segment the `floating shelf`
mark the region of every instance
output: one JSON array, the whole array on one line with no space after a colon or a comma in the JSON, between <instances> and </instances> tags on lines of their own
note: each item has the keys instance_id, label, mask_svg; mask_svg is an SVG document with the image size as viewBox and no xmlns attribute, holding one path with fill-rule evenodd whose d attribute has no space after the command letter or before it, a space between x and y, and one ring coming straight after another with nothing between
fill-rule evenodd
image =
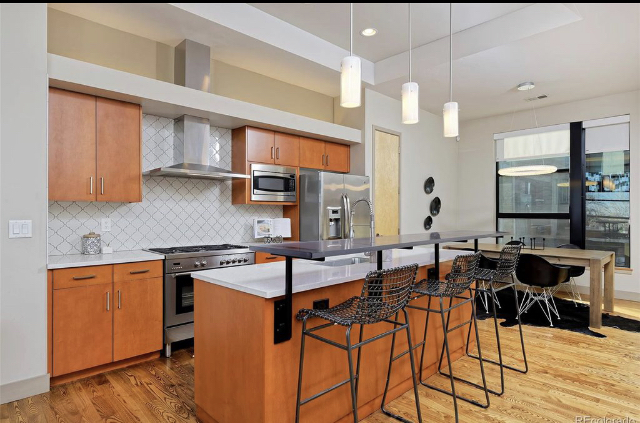
<instances>
[{"instance_id":1,"label":"floating shelf","mask_svg":"<svg viewBox=\"0 0 640 423\"><path fill-rule=\"evenodd\" d=\"M209 119L210 125L233 129L247 125L255 127L274 130L323 140L352 145L361 143L361 130L347 127L217 95L93 64L48 53L48 73L50 86L103 97L140 104L144 113L170 118L176 118L186 114Z\"/></svg>"}]
</instances>

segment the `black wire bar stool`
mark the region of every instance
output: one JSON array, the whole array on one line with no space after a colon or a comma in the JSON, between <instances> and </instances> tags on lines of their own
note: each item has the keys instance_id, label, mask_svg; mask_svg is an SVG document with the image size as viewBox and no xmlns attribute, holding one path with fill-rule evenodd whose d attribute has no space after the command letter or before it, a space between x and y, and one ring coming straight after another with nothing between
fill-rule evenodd
<instances>
[{"instance_id":1,"label":"black wire bar stool","mask_svg":"<svg viewBox=\"0 0 640 423\"><path fill-rule=\"evenodd\" d=\"M476 280L482 283L473 288L476 296L486 295L490 298L496 298L496 294L503 290L511 288L513 291L520 337L524 368L519 368L510 365L504 364L502 354L496 308L496 301L491 301L496 338L498 357L498 361L472 354L469 349L469 341L471 334L471 327L468 332L465 352L469 357L500 366L500 374L501 386L500 391L489 389L492 394L499 396L503 395L505 391L504 368L524 374L528 373L528 366L522 329L520 308L518 300L518 292L514 276L520 255L522 246L518 244L512 244L503 246L498 260L482 257L480 263L483 267L477 269L475 276ZM481 388L478 384L472 384L479 388Z\"/></svg>"},{"instance_id":2,"label":"black wire bar stool","mask_svg":"<svg viewBox=\"0 0 640 423\"><path fill-rule=\"evenodd\" d=\"M476 323L475 304L475 298L470 288L474 281L474 277L480 257L480 253L469 255L463 255L455 257L451 272L446 277L446 281L432 280L422 280L414 285L411 301L428 295L429 299L427 308L409 303L406 307L426 312L425 328L423 341L397 355L393 356L395 338L392 343L387 382L383 396L383 405L387 392L392 362L400 358L409 352L422 347L420 363L420 383L429 388L452 396L454 405L456 423L458 419L458 413L457 398L485 409L490 406L489 393L486 389L486 380L482 361L480 361L480 368L485 391L486 405L475 400L456 394L455 385L456 378L452 375L452 367L448 339L448 334L468 324L474 324L476 331L476 336L478 340L478 331ZM427 383L423 380L423 366L430 313L440 313L444 335L443 351L446 351L449 368L449 377L451 385L451 392ZM445 314L450 315L451 311L470 302L472 310L470 319L457 325L449 329L448 318L445 322ZM441 308L437 309L431 309L431 299L438 297ZM444 298L449 298L449 304L445 309ZM460 303L452 304L453 299L460 299ZM481 357L480 345L478 341L479 353ZM382 411L389 415L383 406ZM468 292L469 296L461 295ZM409 354L411 358L414 354Z\"/></svg>"},{"instance_id":3,"label":"black wire bar stool","mask_svg":"<svg viewBox=\"0 0 640 423\"><path fill-rule=\"evenodd\" d=\"M415 282L418 264L368 272L366 276L361 294L333 307L322 310L301 309L297 315L297 319L303 321L296 409L296 423L299 422L301 406L348 383L350 384L354 423L358 421L357 399L360 369L361 347L392 334L394 340L397 332L406 331L409 349L412 349L409 322L406 307L411 297L411 289ZM306 337L310 337L346 351L348 356L349 378L305 399L301 399L303 367ZM346 326L346 343L342 344L318 335L316 332L334 325ZM383 322L393 324L393 329L362 341L364 326ZM418 422L422 422L414 361L412 353L410 361ZM321 318L329 322L307 330L307 320L312 317ZM350 335L353 325L360 325L359 338L358 343L352 345ZM352 352L357 349L357 364L354 372ZM409 421L401 417L386 412L386 414L404 422ZM404 315L405 323L398 322L398 316L401 311ZM395 320L389 319L395 315Z\"/></svg>"}]
</instances>

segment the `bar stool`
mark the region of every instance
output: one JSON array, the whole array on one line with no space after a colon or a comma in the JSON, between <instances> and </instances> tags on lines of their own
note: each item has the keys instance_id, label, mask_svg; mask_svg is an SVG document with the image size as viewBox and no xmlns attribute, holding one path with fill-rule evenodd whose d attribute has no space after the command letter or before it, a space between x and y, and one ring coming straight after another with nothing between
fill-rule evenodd
<instances>
[{"instance_id":1,"label":"bar stool","mask_svg":"<svg viewBox=\"0 0 640 423\"><path fill-rule=\"evenodd\" d=\"M410 351L412 347L408 315L405 308L411 297L411 288L415 282L418 264L368 272L366 276L361 294L333 307L322 310L301 309L297 315L297 319L303 321L296 409L296 423L299 422L301 406L350 382L353 416L354 422L358 422L357 404L361 351L362 346L390 335L394 335L399 331L406 331ZM349 378L303 400L301 398L302 381L305 345L305 340L307 336L318 340L346 351L348 356ZM334 325L346 326L346 345L320 336L316 332ZM381 322L393 323L393 329L362 341L364 326ZM413 355L411 354L410 363L418 421L422 422ZM307 320L312 317L321 318L329 322L307 330ZM352 345L350 335L353 325L360 325L359 342ZM352 351L358 349L356 370L354 374ZM400 323L397 319L399 312L403 312L406 323ZM408 421L398 416L394 416L402 421ZM395 320L388 319L395 314Z\"/></svg>"},{"instance_id":2,"label":"bar stool","mask_svg":"<svg viewBox=\"0 0 640 423\"><path fill-rule=\"evenodd\" d=\"M528 364L526 356L523 333L522 331L520 307L518 300L518 292L514 277L521 251L522 245L513 243L505 245L502 249L498 260L484 258L481 262L484 268L478 268L476 272L475 277L478 282L475 289L475 295L479 296L483 295L488 296L493 299L491 302L496 337L498 356L498 361L486 358L481 359L486 362L500 366L501 388L499 392L489 388L490 393L500 396L505 393L504 368L505 368L525 374L528 372ZM524 362L524 369L520 369L503 363L502 353L499 332L499 326L497 318L495 297L496 299L496 293L509 288L513 289L520 338L522 354ZM469 341L471 333L469 328L467 339L466 355L477 360L481 360L480 356L469 353Z\"/></svg>"},{"instance_id":3,"label":"bar stool","mask_svg":"<svg viewBox=\"0 0 640 423\"><path fill-rule=\"evenodd\" d=\"M472 324L475 326L478 349L481 358L480 345L476 321L475 304L475 297L470 288L474 281L474 277L480 257L480 253L455 257L451 272L447 276L445 281L433 280L422 280L414 285L411 301L424 296L429 296L428 306L424 307L408 304L407 308L426 311L426 317L423 341L412 348L409 344L409 349L393 357L395 344L393 339L387 379L387 384L383 398L383 403L386 396L391 368L393 362L414 349L422 347L420 366L420 383L429 388L452 396L455 413L455 421L458 422L458 413L457 398L486 409L490 406L489 394L487 390L483 361L480 361L480 368L485 392L486 404L456 394L455 387L455 380L460 380L473 385L479 386L460 378L454 377L453 373L448 340L448 334L468 324ZM439 313L442 321L444 336L443 350L446 354L449 367L449 375L451 386L451 391L446 390L426 383L423 378L423 370L424 358L430 313ZM445 314L450 315L450 311L462 306L470 302L472 310L470 319L449 329L449 318L445 319ZM431 309L431 301L433 297L439 298L440 309ZM444 302L445 297L449 299L449 305L445 309ZM453 306L452 299L460 299L461 301ZM469 297L461 296L464 292L469 292ZM442 358L441 353L439 368L440 369ZM390 415L383 407L382 411ZM409 354L411 358L414 354Z\"/></svg>"}]
</instances>

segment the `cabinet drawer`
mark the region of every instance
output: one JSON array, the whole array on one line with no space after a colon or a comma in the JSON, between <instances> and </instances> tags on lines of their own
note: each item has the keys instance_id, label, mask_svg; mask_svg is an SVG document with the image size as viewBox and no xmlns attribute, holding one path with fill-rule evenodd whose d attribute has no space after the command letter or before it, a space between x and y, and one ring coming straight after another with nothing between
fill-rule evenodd
<instances>
[{"instance_id":1,"label":"cabinet drawer","mask_svg":"<svg viewBox=\"0 0 640 423\"><path fill-rule=\"evenodd\" d=\"M137 262L133 263L119 264L114 265L114 282L122 281L154 278L163 276L162 261L158 260L156 261Z\"/></svg>"},{"instance_id":2,"label":"cabinet drawer","mask_svg":"<svg viewBox=\"0 0 640 423\"><path fill-rule=\"evenodd\" d=\"M113 265L102 265L100 266L94 266L60 269L53 270L53 290L103 284L112 282Z\"/></svg>"},{"instance_id":3,"label":"cabinet drawer","mask_svg":"<svg viewBox=\"0 0 640 423\"><path fill-rule=\"evenodd\" d=\"M267 263L271 262L284 261L286 257L279 256L275 256L267 253L261 252L256 252L255 255L255 263L258 264Z\"/></svg>"}]
</instances>

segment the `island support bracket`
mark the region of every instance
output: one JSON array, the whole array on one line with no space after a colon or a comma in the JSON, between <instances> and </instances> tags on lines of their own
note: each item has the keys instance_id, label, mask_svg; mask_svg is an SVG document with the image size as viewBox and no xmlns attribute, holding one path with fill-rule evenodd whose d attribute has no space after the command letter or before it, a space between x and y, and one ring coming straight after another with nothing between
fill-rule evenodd
<instances>
[{"instance_id":1,"label":"island support bracket","mask_svg":"<svg viewBox=\"0 0 640 423\"><path fill-rule=\"evenodd\" d=\"M292 335L292 320L293 316L292 309L292 257L285 257L285 298L274 301L274 344L282 343L291 339Z\"/></svg>"}]
</instances>

